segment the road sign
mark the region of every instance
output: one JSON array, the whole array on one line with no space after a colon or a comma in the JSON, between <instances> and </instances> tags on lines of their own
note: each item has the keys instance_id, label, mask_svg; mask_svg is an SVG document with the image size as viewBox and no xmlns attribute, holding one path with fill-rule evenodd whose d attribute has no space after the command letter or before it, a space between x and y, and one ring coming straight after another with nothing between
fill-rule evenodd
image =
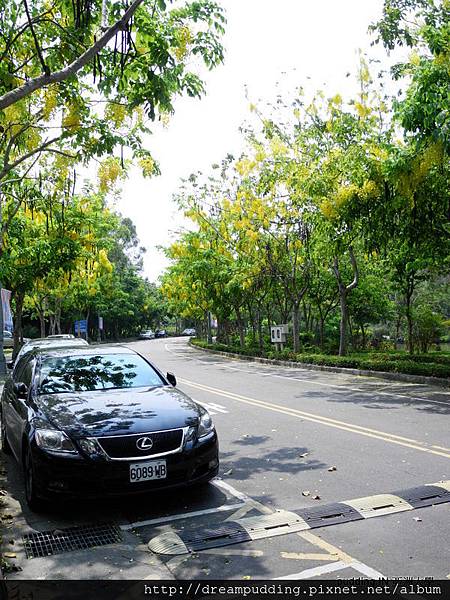
<instances>
[{"instance_id":1,"label":"road sign","mask_svg":"<svg viewBox=\"0 0 450 600\"><path fill-rule=\"evenodd\" d=\"M87 333L87 320L78 320L80 321L75 321L75 333L78 334L83 333Z\"/></svg>"},{"instance_id":2,"label":"road sign","mask_svg":"<svg viewBox=\"0 0 450 600\"><path fill-rule=\"evenodd\" d=\"M286 341L288 330L288 325L286 324L279 324L281 325L272 326L271 329L271 342L274 343L285 343Z\"/></svg>"}]
</instances>

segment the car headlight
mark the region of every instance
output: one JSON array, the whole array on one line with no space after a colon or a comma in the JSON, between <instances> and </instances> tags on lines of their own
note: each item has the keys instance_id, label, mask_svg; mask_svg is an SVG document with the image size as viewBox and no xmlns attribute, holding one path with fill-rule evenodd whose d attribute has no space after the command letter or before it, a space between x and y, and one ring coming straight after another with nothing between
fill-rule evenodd
<instances>
[{"instance_id":1,"label":"car headlight","mask_svg":"<svg viewBox=\"0 0 450 600\"><path fill-rule=\"evenodd\" d=\"M78 453L71 441L65 433L57 430L37 429L35 433L35 439L37 446L44 450L49 451L65 453Z\"/></svg>"},{"instance_id":2,"label":"car headlight","mask_svg":"<svg viewBox=\"0 0 450 600\"><path fill-rule=\"evenodd\" d=\"M211 417L207 411L205 410L201 415L198 427L198 438L204 437L208 434L214 429L214 425Z\"/></svg>"},{"instance_id":3,"label":"car headlight","mask_svg":"<svg viewBox=\"0 0 450 600\"><path fill-rule=\"evenodd\" d=\"M96 440L90 439L86 439L78 440L78 443L84 452L90 456L100 455L104 457L107 456L103 450Z\"/></svg>"}]
</instances>

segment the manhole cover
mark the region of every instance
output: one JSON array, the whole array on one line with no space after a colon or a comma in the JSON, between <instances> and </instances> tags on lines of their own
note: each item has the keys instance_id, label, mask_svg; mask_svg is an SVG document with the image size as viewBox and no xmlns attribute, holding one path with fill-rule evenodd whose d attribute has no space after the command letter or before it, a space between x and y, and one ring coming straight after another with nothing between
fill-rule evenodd
<instances>
[{"instance_id":1,"label":"manhole cover","mask_svg":"<svg viewBox=\"0 0 450 600\"><path fill-rule=\"evenodd\" d=\"M43 557L66 552L102 546L119 542L123 539L119 527L114 524L97 524L95 525L88 525L27 534L23 536L23 541L25 548L27 558L32 558Z\"/></svg>"}]
</instances>

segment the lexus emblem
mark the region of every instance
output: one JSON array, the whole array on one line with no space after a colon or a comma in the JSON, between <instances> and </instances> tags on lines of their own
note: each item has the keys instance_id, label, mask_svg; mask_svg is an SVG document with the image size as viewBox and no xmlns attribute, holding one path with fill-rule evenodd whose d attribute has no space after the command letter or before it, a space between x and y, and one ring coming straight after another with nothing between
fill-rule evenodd
<instances>
[{"instance_id":1,"label":"lexus emblem","mask_svg":"<svg viewBox=\"0 0 450 600\"><path fill-rule=\"evenodd\" d=\"M136 445L138 449L142 451L149 450L151 449L153 445L153 440L149 437L141 437L136 441Z\"/></svg>"}]
</instances>

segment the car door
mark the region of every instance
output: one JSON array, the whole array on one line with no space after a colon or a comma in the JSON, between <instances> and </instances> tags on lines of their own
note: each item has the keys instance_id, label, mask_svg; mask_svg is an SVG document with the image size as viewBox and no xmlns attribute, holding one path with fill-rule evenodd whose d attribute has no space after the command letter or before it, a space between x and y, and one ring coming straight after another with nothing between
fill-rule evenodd
<instances>
[{"instance_id":1,"label":"car door","mask_svg":"<svg viewBox=\"0 0 450 600\"><path fill-rule=\"evenodd\" d=\"M23 383L28 387L29 391L28 398L30 393L33 376L34 366L34 357L28 355L22 358L16 365L13 371L11 379L6 391L3 408L5 415L5 426L8 440L16 457L20 462L22 436L28 417L28 400L19 398L15 389L15 383Z\"/></svg>"}]
</instances>

